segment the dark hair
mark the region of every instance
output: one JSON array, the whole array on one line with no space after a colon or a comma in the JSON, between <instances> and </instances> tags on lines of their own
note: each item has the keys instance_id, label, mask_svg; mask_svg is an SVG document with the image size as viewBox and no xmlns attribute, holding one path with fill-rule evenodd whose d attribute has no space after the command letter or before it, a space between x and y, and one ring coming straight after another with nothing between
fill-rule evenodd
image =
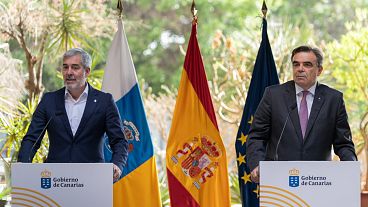
<instances>
[{"instance_id":1,"label":"dark hair","mask_svg":"<svg viewBox=\"0 0 368 207\"><path fill-rule=\"evenodd\" d=\"M80 48L73 48L64 53L63 57L63 61L66 57L67 58L77 55L80 55L81 59L81 63L84 68L90 68L92 63L92 61L91 57L87 52Z\"/></svg>"},{"instance_id":2,"label":"dark hair","mask_svg":"<svg viewBox=\"0 0 368 207\"><path fill-rule=\"evenodd\" d=\"M318 67L322 67L323 61L323 56L322 51L318 48L305 45L303 45L296 48L292 51L291 60L292 62L293 60L293 56L294 58L295 54L302 52L313 52L317 59L317 65Z\"/></svg>"}]
</instances>

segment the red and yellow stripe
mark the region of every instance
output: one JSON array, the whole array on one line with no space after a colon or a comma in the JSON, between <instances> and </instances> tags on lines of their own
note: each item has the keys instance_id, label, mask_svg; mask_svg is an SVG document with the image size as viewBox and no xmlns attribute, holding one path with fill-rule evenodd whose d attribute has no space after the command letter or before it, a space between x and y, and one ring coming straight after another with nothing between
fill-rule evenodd
<instances>
[{"instance_id":1,"label":"red and yellow stripe","mask_svg":"<svg viewBox=\"0 0 368 207\"><path fill-rule=\"evenodd\" d=\"M196 23L192 27L192 33L189 42L180 84L171 128L166 151L166 159L170 196L171 206L200 206L223 207L230 206L230 199L225 148L222 142L218 128L215 114L211 99L206 76L200 51L196 35ZM205 183L200 184L200 188L196 187L192 182L195 180L184 174L181 163L191 152L180 158L177 164L172 159L183 146L195 137L199 137L206 136L216 143L217 148L221 151L221 155L215 161L219 163L215 168L212 176L207 178Z\"/></svg>"}]
</instances>

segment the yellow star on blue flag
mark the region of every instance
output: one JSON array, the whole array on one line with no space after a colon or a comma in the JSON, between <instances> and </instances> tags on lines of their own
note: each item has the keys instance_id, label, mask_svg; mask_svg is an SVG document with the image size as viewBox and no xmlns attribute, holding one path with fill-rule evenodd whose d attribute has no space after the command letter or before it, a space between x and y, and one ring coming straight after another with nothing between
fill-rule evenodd
<instances>
[{"instance_id":1,"label":"yellow star on blue flag","mask_svg":"<svg viewBox=\"0 0 368 207\"><path fill-rule=\"evenodd\" d=\"M250 178L251 175L246 173L244 170L244 174L243 177L240 178L244 181L244 184L247 184L247 182L252 182Z\"/></svg>"},{"instance_id":2,"label":"yellow star on blue flag","mask_svg":"<svg viewBox=\"0 0 368 207\"><path fill-rule=\"evenodd\" d=\"M239 155L237 159L238 163L239 161L238 165L241 165L243 162L245 164L246 163L245 159L245 155L241 155L239 152Z\"/></svg>"},{"instance_id":3,"label":"yellow star on blue flag","mask_svg":"<svg viewBox=\"0 0 368 207\"><path fill-rule=\"evenodd\" d=\"M244 144L247 140L247 136L242 133L240 138L238 138L239 142L240 140L243 146Z\"/></svg>"}]
</instances>

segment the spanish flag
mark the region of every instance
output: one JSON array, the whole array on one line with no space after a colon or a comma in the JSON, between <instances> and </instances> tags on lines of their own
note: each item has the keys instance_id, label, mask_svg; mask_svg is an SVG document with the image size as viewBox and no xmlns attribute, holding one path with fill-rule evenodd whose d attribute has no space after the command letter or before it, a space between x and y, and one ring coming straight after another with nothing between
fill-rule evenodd
<instances>
[{"instance_id":1,"label":"spanish flag","mask_svg":"<svg viewBox=\"0 0 368 207\"><path fill-rule=\"evenodd\" d=\"M192 31L188 46L183 69L171 128L166 151L166 161L171 207L225 207L230 206L230 201L226 154L225 148L221 139L212 102L202 59L196 35L197 31L197 22L193 20Z\"/></svg>"}]
</instances>

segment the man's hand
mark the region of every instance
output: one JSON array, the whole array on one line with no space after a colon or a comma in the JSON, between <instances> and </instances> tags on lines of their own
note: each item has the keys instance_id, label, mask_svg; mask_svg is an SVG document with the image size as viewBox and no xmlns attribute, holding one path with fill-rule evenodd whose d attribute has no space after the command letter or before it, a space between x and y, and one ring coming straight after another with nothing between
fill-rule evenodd
<instances>
[{"instance_id":1,"label":"man's hand","mask_svg":"<svg viewBox=\"0 0 368 207\"><path fill-rule=\"evenodd\" d=\"M256 183L259 183L259 166L256 167L256 169L255 167L251 173L251 180Z\"/></svg>"},{"instance_id":2,"label":"man's hand","mask_svg":"<svg viewBox=\"0 0 368 207\"><path fill-rule=\"evenodd\" d=\"M122 173L119 167L114 164L113 165L113 180L114 182L118 181L118 180L120 177Z\"/></svg>"}]
</instances>

